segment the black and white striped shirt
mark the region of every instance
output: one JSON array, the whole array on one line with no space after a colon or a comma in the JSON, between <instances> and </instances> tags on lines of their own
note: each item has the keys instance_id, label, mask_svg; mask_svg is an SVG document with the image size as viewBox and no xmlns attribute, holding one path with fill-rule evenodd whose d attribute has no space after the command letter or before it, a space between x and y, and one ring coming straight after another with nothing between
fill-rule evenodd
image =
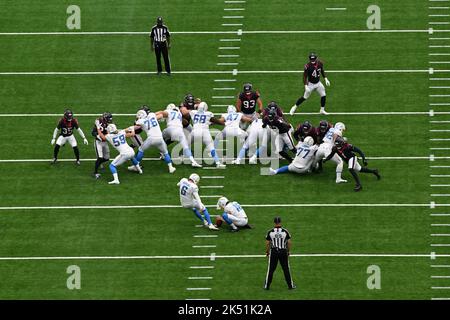
<instances>
[{"instance_id":1,"label":"black and white striped shirt","mask_svg":"<svg viewBox=\"0 0 450 320\"><path fill-rule=\"evenodd\" d=\"M151 29L150 37L154 39L155 42L166 42L167 38L171 37L170 36L170 33L167 27L164 25L160 26L156 25Z\"/></svg>"},{"instance_id":2,"label":"black and white striped shirt","mask_svg":"<svg viewBox=\"0 0 450 320\"><path fill-rule=\"evenodd\" d=\"M287 229L281 228L274 228L270 230L269 230L265 239L271 242L271 248L283 249L287 249L287 243L290 238L291 238L290 234Z\"/></svg>"}]
</instances>

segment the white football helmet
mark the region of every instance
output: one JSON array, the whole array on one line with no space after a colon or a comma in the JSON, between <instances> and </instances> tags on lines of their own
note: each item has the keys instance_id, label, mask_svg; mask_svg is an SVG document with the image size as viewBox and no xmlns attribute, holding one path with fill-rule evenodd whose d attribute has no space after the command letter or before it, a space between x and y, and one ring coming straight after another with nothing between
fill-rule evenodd
<instances>
[{"instance_id":1,"label":"white football helmet","mask_svg":"<svg viewBox=\"0 0 450 320\"><path fill-rule=\"evenodd\" d=\"M229 105L227 109L227 113L232 113L237 111L236 107L232 105Z\"/></svg>"},{"instance_id":2,"label":"white football helmet","mask_svg":"<svg viewBox=\"0 0 450 320\"><path fill-rule=\"evenodd\" d=\"M173 110L178 109L176 105L172 103L168 105L167 104L166 110L169 111Z\"/></svg>"},{"instance_id":3,"label":"white football helmet","mask_svg":"<svg viewBox=\"0 0 450 320\"><path fill-rule=\"evenodd\" d=\"M197 109L200 112L206 112L208 109L208 104L207 106L206 102L200 102Z\"/></svg>"},{"instance_id":4,"label":"white football helmet","mask_svg":"<svg viewBox=\"0 0 450 320\"><path fill-rule=\"evenodd\" d=\"M312 146L314 145L314 140L311 136L307 136L307 138L306 136L303 142L305 145Z\"/></svg>"},{"instance_id":5,"label":"white football helmet","mask_svg":"<svg viewBox=\"0 0 450 320\"><path fill-rule=\"evenodd\" d=\"M334 126L336 128L341 131L347 130L346 129L345 124L341 122L337 122Z\"/></svg>"},{"instance_id":6,"label":"white football helmet","mask_svg":"<svg viewBox=\"0 0 450 320\"><path fill-rule=\"evenodd\" d=\"M147 117L147 113L143 110L139 110L136 114L136 118L139 119L143 119Z\"/></svg>"},{"instance_id":7,"label":"white football helmet","mask_svg":"<svg viewBox=\"0 0 450 320\"><path fill-rule=\"evenodd\" d=\"M200 180L200 176L198 174L194 173L189 176L189 180L192 180L195 184L199 184L198 183Z\"/></svg>"},{"instance_id":8,"label":"white football helmet","mask_svg":"<svg viewBox=\"0 0 450 320\"><path fill-rule=\"evenodd\" d=\"M106 129L108 133L114 133L118 131L118 130L115 124L110 124L106 127L108 128Z\"/></svg>"},{"instance_id":9,"label":"white football helmet","mask_svg":"<svg viewBox=\"0 0 450 320\"><path fill-rule=\"evenodd\" d=\"M225 197L220 197L217 204L217 209L219 210L224 208L229 200Z\"/></svg>"}]
</instances>

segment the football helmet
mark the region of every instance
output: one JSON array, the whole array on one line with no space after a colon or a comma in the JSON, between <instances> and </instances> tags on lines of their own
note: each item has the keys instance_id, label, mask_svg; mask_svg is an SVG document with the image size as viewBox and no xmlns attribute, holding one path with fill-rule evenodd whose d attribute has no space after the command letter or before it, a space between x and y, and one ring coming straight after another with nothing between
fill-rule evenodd
<instances>
[{"instance_id":1,"label":"football helmet","mask_svg":"<svg viewBox=\"0 0 450 320\"><path fill-rule=\"evenodd\" d=\"M224 208L229 201L226 197L220 197L217 203L217 209L219 210Z\"/></svg>"},{"instance_id":2,"label":"football helmet","mask_svg":"<svg viewBox=\"0 0 450 320\"><path fill-rule=\"evenodd\" d=\"M310 136L306 136L303 142L303 143L309 146L313 146L314 144L314 139Z\"/></svg>"},{"instance_id":3,"label":"football helmet","mask_svg":"<svg viewBox=\"0 0 450 320\"><path fill-rule=\"evenodd\" d=\"M111 113L109 112L104 112L102 116L108 124L113 122L113 117Z\"/></svg>"},{"instance_id":4,"label":"football helmet","mask_svg":"<svg viewBox=\"0 0 450 320\"><path fill-rule=\"evenodd\" d=\"M345 123L339 122L337 122L334 127L341 131L347 130L346 129L346 128L344 124Z\"/></svg>"},{"instance_id":5,"label":"football helmet","mask_svg":"<svg viewBox=\"0 0 450 320\"><path fill-rule=\"evenodd\" d=\"M309 121L305 121L302 125L302 129L306 132L309 132L311 130L312 126L312 125Z\"/></svg>"},{"instance_id":6,"label":"football helmet","mask_svg":"<svg viewBox=\"0 0 450 320\"><path fill-rule=\"evenodd\" d=\"M345 145L346 141L341 137L337 137L335 141L335 146L337 146L339 148L343 147Z\"/></svg>"},{"instance_id":7,"label":"football helmet","mask_svg":"<svg viewBox=\"0 0 450 320\"><path fill-rule=\"evenodd\" d=\"M252 89L252 84L250 83L246 83L245 85L244 83L243 89L245 93L251 93Z\"/></svg>"},{"instance_id":8,"label":"football helmet","mask_svg":"<svg viewBox=\"0 0 450 320\"><path fill-rule=\"evenodd\" d=\"M67 121L71 121L73 118L73 113L70 109L66 109L64 112L64 117Z\"/></svg>"},{"instance_id":9,"label":"football helmet","mask_svg":"<svg viewBox=\"0 0 450 320\"><path fill-rule=\"evenodd\" d=\"M144 110L146 113L147 114L151 113L150 112L150 108L146 105L142 105L139 110Z\"/></svg>"},{"instance_id":10,"label":"football helmet","mask_svg":"<svg viewBox=\"0 0 450 320\"><path fill-rule=\"evenodd\" d=\"M185 97L185 102L188 106L193 108L194 107L195 101L194 96L190 93L188 93Z\"/></svg>"},{"instance_id":11,"label":"football helmet","mask_svg":"<svg viewBox=\"0 0 450 320\"><path fill-rule=\"evenodd\" d=\"M232 105L229 105L227 108L227 113L232 113L237 111L236 107Z\"/></svg>"},{"instance_id":12,"label":"football helmet","mask_svg":"<svg viewBox=\"0 0 450 320\"><path fill-rule=\"evenodd\" d=\"M203 102L201 102L198 106L197 110L200 112L206 112L208 110L208 106L207 103Z\"/></svg>"},{"instance_id":13,"label":"football helmet","mask_svg":"<svg viewBox=\"0 0 450 320\"><path fill-rule=\"evenodd\" d=\"M143 110L138 110L138 112L136 114L136 118L139 119L143 119L147 117L147 113Z\"/></svg>"},{"instance_id":14,"label":"football helmet","mask_svg":"<svg viewBox=\"0 0 450 320\"><path fill-rule=\"evenodd\" d=\"M200 176L198 174L194 173L189 176L189 180L193 181L195 184L199 184L198 183L200 180Z\"/></svg>"},{"instance_id":15,"label":"football helmet","mask_svg":"<svg viewBox=\"0 0 450 320\"><path fill-rule=\"evenodd\" d=\"M319 124L319 128L322 133L326 132L328 129L328 122L324 120L321 120Z\"/></svg>"},{"instance_id":16,"label":"football helmet","mask_svg":"<svg viewBox=\"0 0 450 320\"><path fill-rule=\"evenodd\" d=\"M271 121L274 120L277 114L275 109L269 109L268 115L268 119Z\"/></svg>"},{"instance_id":17,"label":"football helmet","mask_svg":"<svg viewBox=\"0 0 450 320\"><path fill-rule=\"evenodd\" d=\"M309 55L309 60L311 63L315 63L317 59L317 55L313 52L312 51Z\"/></svg>"},{"instance_id":18,"label":"football helmet","mask_svg":"<svg viewBox=\"0 0 450 320\"><path fill-rule=\"evenodd\" d=\"M172 104L167 105L166 110L169 111L174 110L178 110L177 106L175 104L171 103Z\"/></svg>"},{"instance_id":19,"label":"football helmet","mask_svg":"<svg viewBox=\"0 0 450 320\"><path fill-rule=\"evenodd\" d=\"M107 130L108 133L114 133L118 131L116 125L111 123L111 124L108 125L106 130Z\"/></svg>"}]
</instances>

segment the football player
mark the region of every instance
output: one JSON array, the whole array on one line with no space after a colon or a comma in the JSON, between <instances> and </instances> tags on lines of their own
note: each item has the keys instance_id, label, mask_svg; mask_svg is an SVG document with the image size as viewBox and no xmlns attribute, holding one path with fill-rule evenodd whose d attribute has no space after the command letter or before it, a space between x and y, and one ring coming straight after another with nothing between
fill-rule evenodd
<instances>
[{"instance_id":1,"label":"football player","mask_svg":"<svg viewBox=\"0 0 450 320\"><path fill-rule=\"evenodd\" d=\"M315 145L312 136L306 136L303 142L299 142L297 149L297 153L292 163L287 166L284 166L276 170L270 168L269 171L271 175L274 175L287 172L306 173L311 171L315 164L315 155L319 145Z\"/></svg>"},{"instance_id":2,"label":"football player","mask_svg":"<svg viewBox=\"0 0 450 320\"><path fill-rule=\"evenodd\" d=\"M73 117L73 113L70 109L66 109L63 116L59 121L56 128L55 128L51 142L51 145L55 145L54 150L54 155L52 165L57 163L58 154L61 146L65 145L66 142L69 142L73 149L76 159L76 164L80 166L80 155L76 140L73 134L73 130L76 128L85 145L88 145L88 141L85 136L82 130L79 126L77 119ZM59 131L61 131L59 137L58 135Z\"/></svg>"},{"instance_id":3,"label":"football player","mask_svg":"<svg viewBox=\"0 0 450 320\"><path fill-rule=\"evenodd\" d=\"M290 150L296 155L297 150L295 148L291 134L293 130L292 126L282 118L278 116L275 109L270 109L267 116L263 118L263 123L262 127L265 128L269 126L277 135L275 142L276 153L286 159L290 162L294 159L285 151L285 147Z\"/></svg>"},{"instance_id":4,"label":"football player","mask_svg":"<svg viewBox=\"0 0 450 320\"><path fill-rule=\"evenodd\" d=\"M327 131L323 139L323 143L319 147L316 154L316 159L318 162L323 160L323 159L328 157L331 153L335 142L338 137L342 137L343 133L346 129L345 125L341 122L337 122L334 126ZM336 163L336 184L342 183L346 183L348 181L343 179L342 180L343 161L338 155L334 154L330 159Z\"/></svg>"},{"instance_id":5,"label":"football player","mask_svg":"<svg viewBox=\"0 0 450 320\"><path fill-rule=\"evenodd\" d=\"M230 105L227 109L227 113L222 115L222 117L217 120L225 126L223 130L216 135L214 142L214 146L217 150L218 143L219 145L220 140L225 139L228 137L237 137L240 141L241 146L247 136L247 132L240 128L240 124L243 122L248 123L252 123L252 118L246 116L242 113L237 111L236 107Z\"/></svg>"},{"instance_id":6,"label":"football player","mask_svg":"<svg viewBox=\"0 0 450 320\"><path fill-rule=\"evenodd\" d=\"M144 141L140 134L143 132L142 128L136 128L134 134L135 132L135 135L130 137L130 139L132 142L132 144L130 146L134 148L138 148L141 147ZM150 113L150 109L147 105L143 105L137 110L143 110L148 114ZM134 125L136 125L136 121L138 120L135 120Z\"/></svg>"},{"instance_id":7,"label":"football player","mask_svg":"<svg viewBox=\"0 0 450 320\"><path fill-rule=\"evenodd\" d=\"M197 99L190 93L187 93L185 97L183 102L180 104L179 109L183 116L183 128L185 136L188 141L190 140L190 134L192 130L192 127L190 123L191 118L190 117L190 111L195 110L197 109L198 105L196 102Z\"/></svg>"},{"instance_id":8,"label":"football player","mask_svg":"<svg viewBox=\"0 0 450 320\"><path fill-rule=\"evenodd\" d=\"M193 124L193 128L191 134L191 143L196 141L204 144L211 156L214 160L216 167L221 168L225 168L225 165L221 163L216 153L211 135L209 129L210 123L221 124L219 120L214 117L213 113L208 111L208 106L205 102L201 102L199 105L197 110L191 110L190 114Z\"/></svg>"},{"instance_id":9,"label":"football player","mask_svg":"<svg viewBox=\"0 0 450 320\"><path fill-rule=\"evenodd\" d=\"M203 204L199 195L199 190L198 185L200 178L198 174L194 173L189 176L189 179L184 178L180 180L177 184L179 188L180 200L182 207L193 211L198 218L203 222L204 226L209 228L211 230L218 230L218 228L213 225L208 211L206 207ZM202 216L201 212L203 213L204 217Z\"/></svg>"},{"instance_id":10,"label":"football player","mask_svg":"<svg viewBox=\"0 0 450 320\"><path fill-rule=\"evenodd\" d=\"M304 139L308 136L312 137L314 141L314 145L318 143L317 133L316 128L312 126L312 124L308 121L306 121L298 125L297 129L295 130L293 134L294 138L298 141L304 141Z\"/></svg>"},{"instance_id":11,"label":"football player","mask_svg":"<svg viewBox=\"0 0 450 320\"><path fill-rule=\"evenodd\" d=\"M95 163L94 172L94 178L99 179L100 175L98 172L99 167L105 162L109 161L110 154L109 147L107 142L102 140L100 136L100 131L103 135L107 135L107 126L113 122L113 117L111 113L105 112L103 115L95 120L93 129L92 130L92 135L95 137L94 146L96 153L97 158Z\"/></svg>"},{"instance_id":12,"label":"football player","mask_svg":"<svg viewBox=\"0 0 450 320\"><path fill-rule=\"evenodd\" d=\"M118 130L115 124L109 124L107 127L107 133L105 136L100 130L99 135L103 141L107 141L120 153L111 163L109 167L111 172L113 176L113 181L110 181L109 184L121 184L118 178L117 167L129 160L133 163L134 170L141 174L143 173L139 165L139 162L135 159L134 155L135 155L134 151L127 143L126 138L130 137L134 134L133 130Z\"/></svg>"},{"instance_id":13,"label":"football player","mask_svg":"<svg viewBox=\"0 0 450 320\"><path fill-rule=\"evenodd\" d=\"M257 159L263 152L267 148L268 136L267 132L268 128L263 128L263 123L262 119L255 119L252 124L247 131L248 132L248 136L244 143L243 147L241 149L237 158L231 162L234 164L240 164L246 153L251 147L256 146L258 141L260 141L259 149L258 147L255 153L250 157L249 162L251 164L257 164Z\"/></svg>"},{"instance_id":14,"label":"football player","mask_svg":"<svg viewBox=\"0 0 450 320\"><path fill-rule=\"evenodd\" d=\"M327 78L325 74L323 63L320 61L315 53L310 53L309 58L309 62L304 66L304 70L303 79L305 90L304 95L298 99L294 106L293 105L290 111L290 114L293 115L298 107L306 100L307 100L313 91L317 90L321 98L321 103L320 114L328 115L329 114L325 111L326 97L325 87L323 85L320 81L320 75L322 74L323 77L327 86L330 86L330 82Z\"/></svg>"},{"instance_id":15,"label":"football player","mask_svg":"<svg viewBox=\"0 0 450 320\"><path fill-rule=\"evenodd\" d=\"M262 118L267 117L270 111L274 111L278 117L285 119L284 118L284 114L282 109L275 103L277 102L271 101L265 109L264 107Z\"/></svg>"},{"instance_id":16,"label":"football player","mask_svg":"<svg viewBox=\"0 0 450 320\"><path fill-rule=\"evenodd\" d=\"M242 112L246 116L253 120L259 117L257 115L263 111L263 104L261 100L259 92L253 89L252 83L246 83L243 87L243 91L239 93L237 100L236 105L237 112ZM246 130L250 123L246 122L242 122L240 125L241 129Z\"/></svg>"},{"instance_id":17,"label":"football player","mask_svg":"<svg viewBox=\"0 0 450 320\"><path fill-rule=\"evenodd\" d=\"M332 151L328 157L323 161L325 162L329 160L336 154L341 158L348 164L348 168L354 179L356 183L354 191L359 192L362 188L359 177L357 172L370 173L374 174L378 180L382 179L377 169L371 169L367 168L368 163L366 161L364 153L358 148L348 143L342 138L338 137L335 142L335 146L333 147ZM355 152L361 156L363 163L363 167L358 163L358 159Z\"/></svg>"},{"instance_id":18,"label":"football player","mask_svg":"<svg viewBox=\"0 0 450 320\"><path fill-rule=\"evenodd\" d=\"M139 163L143 160L145 150L151 147L156 146L163 155L164 160L168 167L170 173L175 172L176 168L173 166L171 158L168 152L167 146L163 138L161 129L159 125L158 120L162 118L162 114L157 115L152 112L147 113L147 112L143 110L139 110L136 115L137 120L135 125L134 130L141 128L146 132L147 138L139 148L137 154L136 159ZM136 171L135 165L128 168L131 171Z\"/></svg>"},{"instance_id":19,"label":"football player","mask_svg":"<svg viewBox=\"0 0 450 320\"><path fill-rule=\"evenodd\" d=\"M239 203L235 201L231 202L225 197L221 197L218 201L217 206L217 210L223 210L224 212L222 215L216 216L216 226L220 226L224 221L228 223L230 227L232 232L236 232L239 231L239 228L244 228L253 229L248 223L248 218L244 210Z\"/></svg>"},{"instance_id":20,"label":"football player","mask_svg":"<svg viewBox=\"0 0 450 320\"><path fill-rule=\"evenodd\" d=\"M201 165L197 163L193 157L187 140L183 131L182 114L179 109L175 104L169 104L165 110L156 112L156 116L162 115L162 117L166 118L167 126L162 132L164 140L167 142L170 141L178 141L183 149L184 155L190 159L192 167L201 167Z\"/></svg>"},{"instance_id":21,"label":"football player","mask_svg":"<svg viewBox=\"0 0 450 320\"><path fill-rule=\"evenodd\" d=\"M319 127L316 128L317 143L320 144L324 143L323 142L323 139L330 128L334 127L333 126L330 122L328 122L325 120L321 120L319 124Z\"/></svg>"}]
</instances>

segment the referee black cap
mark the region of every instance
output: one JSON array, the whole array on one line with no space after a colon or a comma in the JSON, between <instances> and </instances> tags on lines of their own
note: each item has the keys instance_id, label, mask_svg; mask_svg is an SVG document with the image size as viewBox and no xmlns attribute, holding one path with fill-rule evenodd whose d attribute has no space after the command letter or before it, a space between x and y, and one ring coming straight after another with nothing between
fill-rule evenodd
<instances>
[{"instance_id":1,"label":"referee black cap","mask_svg":"<svg viewBox=\"0 0 450 320\"><path fill-rule=\"evenodd\" d=\"M161 16L158 16L156 21L157 25L162 25L163 24L163 20Z\"/></svg>"},{"instance_id":2,"label":"referee black cap","mask_svg":"<svg viewBox=\"0 0 450 320\"><path fill-rule=\"evenodd\" d=\"M281 222L281 217L277 216L274 218L274 223L276 224L280 224Z\"/></svg>"}]
</instances>

